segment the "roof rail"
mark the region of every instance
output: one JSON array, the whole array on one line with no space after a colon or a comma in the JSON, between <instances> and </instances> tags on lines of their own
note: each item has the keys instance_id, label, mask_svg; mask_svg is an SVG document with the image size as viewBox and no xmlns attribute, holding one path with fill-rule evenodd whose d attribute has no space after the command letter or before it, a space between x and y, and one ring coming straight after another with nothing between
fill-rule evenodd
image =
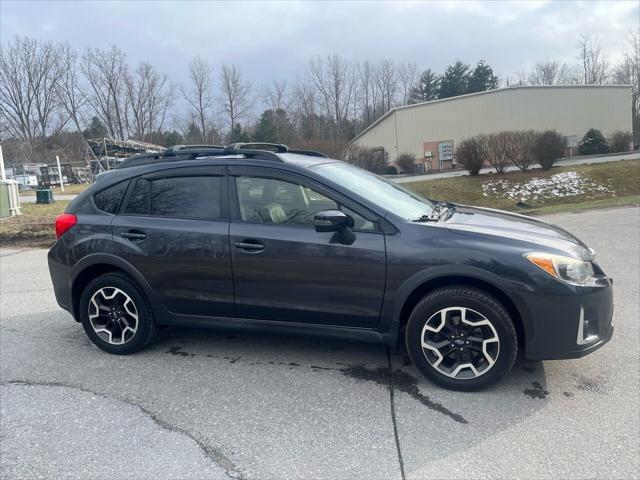
<instances>
[{"instance_id":1,"label":"roof rail","mask_svg":"<svg viewBox=\"0 0 640 480\"><path fill-rule=\"evenodd\" d=\"M261 150L270 151L278 153L286 153L289 151L287 146L283 144L260 142L255 142L253 143L234 143L229 145L224 148L230 152L234 152L239 149Z\"/></svg>"},{"instance_id":2,"label":"roof rail","mask_svg":"<svg viewBox=\"0 0 640 480\"><path fill-rule=\"evenodd\" d=\"M176 145L166 149L164 152L165 156L170 155L174 153L181 152L196 150L224 149L224 146L214 145Z\"/></svg>"},{"instance_id":3,"label":"roof rail","mask_svg":"<svg viewBox=\"0 0 640 480\"><path fill-rule=\"evenodd\" d=\"M125 168L166 161L191 160L198 158L213 157L219 157L233 155L242 155L246 158L265 160L280 162L286 162L276 154L281 153L291 153L316 157L329 158L325 154L316 151L295 149L289 150L286 145L273 143L235 143L227 146L211 145L178 145L167 148L164 152L151 154L147 154L131 157L119 164L116 168Z\"/></svg>"},{"instance_id":4,"label":"roof rail","mask_svg":"<svg viewBox=\"0 0 640 480\"><path fill-rule=\"evenodd\" d=\"M326 154L316 151L309 150L289 149L288 152L289 153L299 154L309 156L320 157L325 158L329 158Z\"/></svg>"},{"instance_id":5,"label":"roof rail","mask_svg":"<svg viewBox=\"0 0 640 480\"><path fill-rule=\"evenodd\" d=\"M199 158L228 156L233 155L242 155L247 158L283 162L285 161L274 152L265 150L211 146L185 146L176 146L179 148L171 147L164 152L156 154L150 154L131 157L119 164L116 168L120 169L168 161L193 160Z\"/></svg>"},{"instance_id":6,"label":"roof rail","mask_svg":"<svg viewBox=\"0 0 640 480\"><path fill-rule=\"evenodd\" d=\"M265 150L249 149L240 148L233 150L225 149L225 152L221 154L217 153L211 156L234 155L243 155L247 158L252 159L257 159L273 161L280 162L284 163L285 161L274 152Z\"/></svg>"}]
</instances>

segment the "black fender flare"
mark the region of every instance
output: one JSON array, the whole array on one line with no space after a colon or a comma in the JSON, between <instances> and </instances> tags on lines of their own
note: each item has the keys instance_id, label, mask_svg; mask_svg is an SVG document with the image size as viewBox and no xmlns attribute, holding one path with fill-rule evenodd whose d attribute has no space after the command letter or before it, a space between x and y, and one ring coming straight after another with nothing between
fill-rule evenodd
<instances>
[{"instance_id":1,"label":"black fender flare","mask_svg":"<svg viewBox=\"0 0 640 480\"><path fill-rule=\"evenodd\" d=\"M96 265L107 265L115 267L128 275L141 287L154 310L160 306L160 302L156 294L142 274L132 265L121 257L112 254L102 253L97 253L85 256L78 262L74 265L71 271L71 282L70 287L72 292L78 276L88 269Z\"/></svg>"},{"instance_id":2,"label":"black fender flare","mask_svg":"<svg viewBox=\"0 0 640 480\"><path fill-rule=\"evenodd\" d=\"M478 281L489 285L506 296L515 308L519 316L526 337L531 338L534 334L534 326L531 315L517 288L517 284L485 270L467 265L444 265L421 270L404 281L396 290L393 295L393 311L392 322L389 331L396 339L399 334L402 310L406 302L414 291L423 285L430 282L448 278L465 278ZM528 289L523 284L522 289Z\"/></svg>"}]
</instances>

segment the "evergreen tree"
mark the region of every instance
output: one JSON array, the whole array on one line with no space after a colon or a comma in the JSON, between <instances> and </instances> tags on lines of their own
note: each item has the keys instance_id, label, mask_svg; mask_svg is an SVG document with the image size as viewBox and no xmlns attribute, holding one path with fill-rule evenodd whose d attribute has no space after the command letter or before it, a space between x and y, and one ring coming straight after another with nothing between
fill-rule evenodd
<instances>
[{"instance_id":1,"label":"evergreen tree","mask_svg":"<svg viewBox=\"0 0 640 480\"><path fill-rule=\"evenodd\" d=\"M470 67L459 60L454 64L448 66L444 74L441 78L438 93L438 98L442 99L465 94L468 90L469 78L469 73Z\"/></svg>"},{"instance_id":2,"label":"evergreen tree","mask_svg":"<svg viewBox=\"0 0 640 480\"><path fill-rule=\"evenodd\" d=\"M240 123L235 123L232 131L230 132L229 143L245 143L251 141L251 137L247 131L243 130Z\"/></svg>"},{"instance_id":3,"label":"evergreen tree","mask_svg":"<svg viewBox=\"0 0 640 480\"><path fill-rule=\"evenodd\" d=\"M190 122L188 126L184 136L184 140L186 144L197 144L201 143L202 138L202 134L201 129L197 126L195 122Z\"/></svg>"},{"instance_id":4,"label":"evergreen tree","mask_svg":"<svg viewBox=\"0 0 640 480\"><path fill-rule=\"evenodd\" d=\"M480 92L498 88L498 77L494 75L492 68L481 59L469 77L468 84L467 93Z\"/></svg>"},{"instance_id":5,"label":"evergreen tree","mask_svg":"<svg viewBox=\"0 0 640 480\"><path fill-rule=\"evenodd\" d=\"M174 131L170 131L164 132L164 146L169 147L176 145L184 144L185 142L183 137L178 131L172 130Z\"/></svg>"},{"instance_id":6,"label":"evergreen tree","mask_svg":"<svg viewBox=\"0 0 640 480\"><path fill-rule=\"evenodd\" d=\"M609 146L607 141L600 130L591 128L585 135L579 145L579 155L604 154L609 152Z\"/></svg>"},{"instance_id":7,"label":"evergreen tree","mask_svg":"<svg viewBox=\"0 0 640 480\"><path fill-rule=\"evenodd\" d=\"M254 136L254 140L260 142L290 143L294 138L295 133L294 128L290 120L286 111L282 109L272 110L270 109L263 112L255 130Z\"/></svg>"},{"instance_id":8,"label":"evergreen tree","mask_svg":"<svg viewBox=\"0 0 640 480\"><path fill-rule=\"evenodd\" d=\"M409 104L419 103L437 99L440 79L438 75L430 69L426 69L421 75L417 84L413 87L411 89L409 97Z\"/></svg>"},{"instance_id":9,"label":"evergreen tree","mask_svg":"<svg viewBox=\"0 0 640 480\"><path fill-rule=\"evenodd\" d=\"M108 131L106 127L100 120L97 116L93 116L89 125L83 132L83 136L87 139L94 139L108 137Z\"/></svg>"}]
</instances>

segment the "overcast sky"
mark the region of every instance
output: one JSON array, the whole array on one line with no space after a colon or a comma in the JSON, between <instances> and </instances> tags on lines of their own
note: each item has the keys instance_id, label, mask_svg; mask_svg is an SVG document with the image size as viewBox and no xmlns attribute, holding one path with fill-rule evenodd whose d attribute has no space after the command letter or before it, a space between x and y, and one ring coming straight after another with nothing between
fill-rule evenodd
<instances>
[{"instance_id":1,"label":"overcast sky","mask_svg":"<svg viewBox=\"0 0 640 480\"><path fill-rule=\"evenodd\" d=\"M628 32L640 24L640 4L637 0L602 2L467 2L463 3L435 2L223 2L37 2L0 0L0 34L3 42L17 34L67 42L79 48L117 45L125 51L132 63L142 60L150 61L176 80L183 80L190 59L198 54L213 63L233 62L239 65L254 85L270 82L274 78L294 80L312 56L336 53L350 60L391 58L400 61L415 61L421 68L428 67L440 72L457 58L473 64L483 57L502 78L527 70L537 61L555 57L573 64L576 60L576 43L579 33L588 32L598 37L612 64L619 58Z\"/></svg>"}]
</instances>

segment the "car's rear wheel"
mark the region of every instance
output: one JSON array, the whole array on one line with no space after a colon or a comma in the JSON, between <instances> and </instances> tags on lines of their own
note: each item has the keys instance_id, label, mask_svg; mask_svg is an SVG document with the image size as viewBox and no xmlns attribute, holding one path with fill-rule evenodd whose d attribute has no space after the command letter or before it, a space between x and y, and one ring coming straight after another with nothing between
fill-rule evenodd
<instances>
[{"instance_id":1,"label":"car's rear wheel","mask_svg":"<svg viewBox=\"0 0 640 480\"><path fill-rule=\"evenodd\" d=\"M463 286L452 286L435 290L424 297L415 307L408 321L406 331L406 346L411 359L418 369L429 379L435 383L446 388L466 391L482 389L497 382L509 372L513 365L517 351L517 338L513 322L507 310L494 297L479 289Z\"/></svg>"},{"instance_id":2,"label":"car's rear wheel","mask_svg":"<svg viewBox=\"0 0 640 480\"><path fill-rule=\"evenodd\" d=\"M80 299L79 312L83 328L90 339L100 348L110 353L123 355L135 352L143 348L152 338L156 328L152 313L144 294L135 282L125 275L112 273L99 276L89 283L83 291Z\"/></svg>"}]
</instances>

